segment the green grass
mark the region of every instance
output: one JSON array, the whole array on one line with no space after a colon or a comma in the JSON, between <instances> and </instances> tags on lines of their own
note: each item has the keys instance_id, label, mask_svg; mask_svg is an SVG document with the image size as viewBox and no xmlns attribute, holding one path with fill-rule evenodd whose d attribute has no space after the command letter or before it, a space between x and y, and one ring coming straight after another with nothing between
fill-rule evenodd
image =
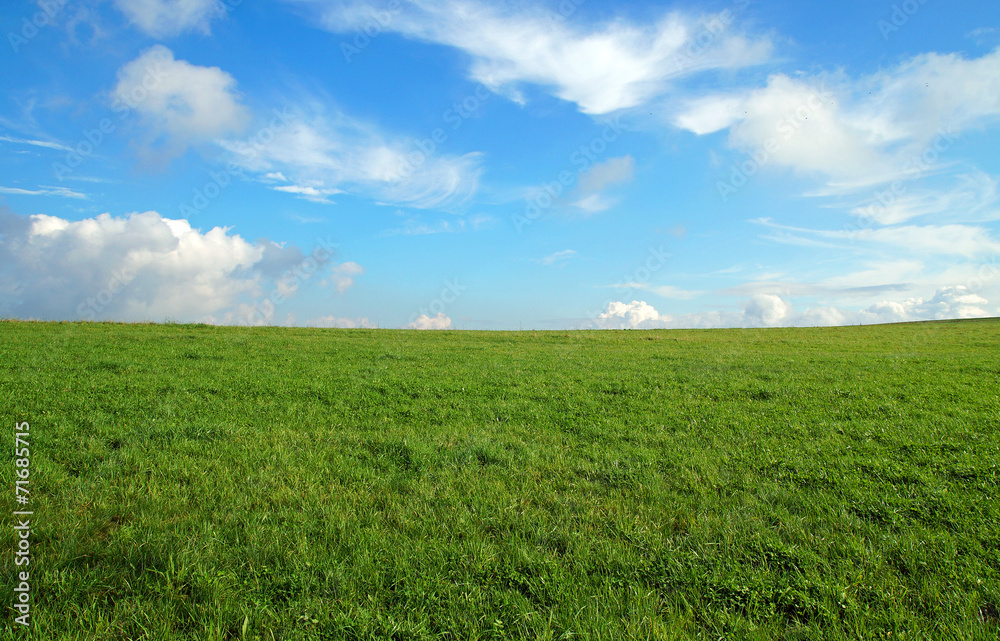
<instances>
[{"instance_id":1,"label":"green grass","mask_svg":"<svg viewBox=\"0 0 1000 641\"><path fill-rule=\"evenodd\" d=\"M14 322L0 322L0 397L9 445L15 420L31 423L32 575L34 605L30 633L13 624L13 529L5 524L0 542L4 636L39 639L876 639L996 639L1000 632L1000 320L819 329L596 332L433 332ZM14 506L14 448L7 446L0 484Z\"/></svg>"}]
</instances>

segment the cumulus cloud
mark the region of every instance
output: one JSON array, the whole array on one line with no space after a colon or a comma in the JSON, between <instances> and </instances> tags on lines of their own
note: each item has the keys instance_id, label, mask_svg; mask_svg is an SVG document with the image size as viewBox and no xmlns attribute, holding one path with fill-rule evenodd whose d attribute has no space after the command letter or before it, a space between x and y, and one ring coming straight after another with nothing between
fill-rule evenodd
<instances>
[{"instance_id":1,"label":"cumulus cloud","mask_svg":"<svg viewBox=\"0 0 1000 641\"><path fill-rule=\"evenodd\" d=\"M275 112L256 134L245 140L231 138L219 142L236 164L255 174L274 189L318 202L327 202L330 195L342 192L359 193L383 202L419 208L452 208L464 204L477 190L481 172L482 154L472 153L461 155L437 154L418 139L387 134L374 125L326 107L312 99L307 107L286 107Z\"/></svg>"},{"instance_id":2,"label":"cumulus cloud","mask_svg":"<svg viewBox=\"0 0 1000 641\"><path fill-rule=\"evenodd\" d=\"M157 148L169 157L181 154L191 145L240 132L249 120L249 111L241 104L234 77L216 67L202 67L174 58L173 51L162 45L154 45L118 70L118 81L111 95L116 109L134 109L147 133L144 143L149 148Z\"/></svg>"},{"instance_id":3,"label":"cumulus cloud","mask_svg":"<svg viewBox=\"0 0 1000 641\"><path fill-rule=\"evenodd\" d=\"M433 317L423 314L419 316L405 326L409 329L430 330L444 330L452 328L452 320L442 312L440 312Z\"/></svg>"},{"instance_id":4,"label":"cumulus cloud","mask_svg":"<svg viewBox=\"0 0 1000 641\"><path fill-rule=\"evenodd\" d=\"M744 317L749 325L777 326L791 316L793 310L791 305L779 296L772 294L756 294L744 306Z\"/></svg>"},{"instance_id":5,"label":"cumulus cloud","mask_svg":"<svg viewBox=\"0 0 1000 641\"><path fill-rule=\"evenodd\" d=\"M192 228L187 221L164 218L155 212L134 213L122 218L105 214L75 222L48 215L21 216L0 210L0 314L29 318L138 321L172 319L211 322L239 322L248 315L253 300L264 295L265 287L302 258L302 252L266 241L251 243L219 226L205 232Z\"/></svg>"},{"instance_id":6,"label":"cumulus cloud","mask_svg":"<svg viewBox=\"0 0 1000 641\"><path fill-rule=\"evenodd\" d=\"M729 143L736 149L758 156L757 165L773 164L792 168L803 173L817 172L832 181L856 181L874 176L888 177L890 169L889 162L863 123L844 115L835 94L826 86L827 78L791 78L782 74L775 74L768 79L766 86L738 96L727 94L699 98L691 101L674 119L675 124L700 135L729 128Z\"/></svg>"},{"instance_id":7,"label":"cumulus cloud","mask_svg":"<svg viewBox=\"0 0 1000 641\"><path fill-rule=\"evenodd\" d=\"M660 320L661 316L656 309L644 301L633 300L630 304L618 301L609 303L605 311L599 314L596 319L596 324L602 328L632 329L647 325L652 321Z\"/></svg>"},{"instance_id":8,"label":"cumulus cloud","mask_svg":"<svg viewBox=\"0 0 1000 641\"><path fill-rule=\"evenodd\" d=\"M365 270L362 266L355 262L347 262L333 266L330 271L329 281L324 282L332 282L338 292L342 293L352 286L356 276L364 274Z\"/></svg>"},{"instance_id":9,"label":"cumulus cloud","mask_svg":"<svg viewBox=\"0 0 1000 641\"><path fill-rule=\"evenodd\" d=\"M211 19L225 14L225 6L218 0L114 0L115 5L135 26L148 35L158 38L177 35L187 31L194 31L208 35Z\"/></svg>"},{"instance_id":10,"label":"cumulus cloud","mask_svg":"<svg viewBox=\"0 0 1000 641\"><path fill-rule=\"evenodd\" d=\"M884 300L860 309L829 306L810 307L797 314L792 304L781 295L769 293L758 293L743 302L741 311L712 311L673 315L662 314L646 302L633 300L630 304L619 301L609 302L605 310L583 326L606 329L770 327L827 326L988 317L988 300L962 286L941 287L929 298L918 297L901 300Z\"/></svg>"},{"instance_id":11,"label":"cumulus cloud","mask_svg":"<svg viewBox=\"0 0 1000 641\"><path fill-rule=\"evenodd\" d=\"M884 301L873 305L861 313L861 317L874 319L878 322L921 320L936 320L986 317L990 315L982 306L988 304L988 300L970 291L965 286L950 286L938 289L933 296L927 299L921 298L912 298L899 302Z\"/></svg>"},{"instance_id":12,"label":"cumulus cloud","mask_svg":"<svg viewBox=\"0 0 1000 641\"><path fill-rule=\"evenodd\" d=\"M695 98L679 108L672 119L675 125L700 135L728 128L732 147L751 154L762 154L762 162L822 176L831 189L845 190L914 177L925 171L928 164L933 164L962 131L1000 115L1000 48L979 58L969 59L957 54L923 53L877 73L853 79L842 73L789 76L782 74L771 75L764 87L745 91L711 94Z\"/></svg>"},{"instance_id":13,"label":"cumulus cloud","mask_svg":"<svg viewBox=\"0 0 1000 641\"><path fill-rule=\"evenodd\" d=\"M672 13L641 23L620 19L588 26L571 14L567 20L536 5L498 6L470 0L448 0L432 3L409 1L386 21L383 28L417 40L449 46L466 53L472 61L469 71L471 78L516 101L523 102L522 86L530 84L577 105L583 113L597 115L645 104L668 89L671 80L709 69L733 69L761 63L769 58L772 44L765 38L752 39L735 31L736 13L732 10L701 17ZM365 27L385 6L372 2L308 1L309 6L319 6L323 27L339 34Z\"/></svg>"},{"instance_id":14,"label":"cumulus cloud","mask_svg":"<svg viewBox=\"0 0 1000 641\"><path fill-rule=\"evenodd\" d=\"M826 230L778 225L766 218L755 221L772 229L762 237L777 243L879 256L885 262L921 261L940 264L979 260L1000 252L1000 245L987 223L997 220L999 195L996 178L964 162L958 142L964 134L994 122L1000 115L1000 48L978 57L933 53L917 55L874 73L853 78L843 71L828 73L772 74L761 87L739 91L713 92L684 103L674 115L673 124L700 135L727 130L729 146L738 152L715 185L724 200L752 176L771 168L790 169L817 184L803 195L826 200L824 205L841 209L853 217L851 223ZM882 283L882 274L871 275Z\"/></svg>"}]
</instances>

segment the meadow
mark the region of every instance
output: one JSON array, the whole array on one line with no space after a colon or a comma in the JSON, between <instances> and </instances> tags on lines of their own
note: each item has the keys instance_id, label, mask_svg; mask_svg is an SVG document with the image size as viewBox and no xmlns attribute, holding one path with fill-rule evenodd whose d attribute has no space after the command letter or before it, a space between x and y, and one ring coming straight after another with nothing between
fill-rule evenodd
<instances>
[{"instance_id":1,"label":"meadow","mask_svg":"<svg viewBox=\"0 0 1000 641\"><path fill-rule=\"evenodd\" d=\"M7 454L0 470L0 488L9 497L0 544L2 636L20 639L762 639L998 639L1000 632L1000 319L839 328L537 332L338 330L160 324L0 322L0 393ZM15 625L15 489L14 424L30 422L31 626Z\"/></svg>"}]
</instances>

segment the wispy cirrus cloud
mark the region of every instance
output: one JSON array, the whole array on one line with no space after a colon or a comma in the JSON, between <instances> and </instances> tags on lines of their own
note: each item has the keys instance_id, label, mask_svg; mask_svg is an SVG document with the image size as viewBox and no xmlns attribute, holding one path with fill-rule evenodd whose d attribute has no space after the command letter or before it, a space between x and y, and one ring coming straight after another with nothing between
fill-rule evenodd
<instances>
[{"instance_id":1,"label":"wispy cirrus cloud","mask_svg":"<svg viewBox=\"0 0 1000 641\"><path fill-rule=\"evenodd\" d=\"M116 103L132 107L138 114L143 154L169 159L178 156L192 146L213 143L223 148L233 162L272 188L313 202L331 204L330 196L345 193L365 196L381 202L418 208L451 208L461 206L477 191L483 154L446 155L425 153L415 138L383 132L377 125L352 117L319 98L305 97L296 105L259 115L259 128L248 140L236 137L253 121L250 110L244 105L234 77L219 68L198 66L175 58L171 49L156 44L119 70L118 83L111 94ZM142 100L134 99L141 87Z\"/></svg>"},{"instance_id":2,"label":"wispy cirrus cloud","mask_svg":"<svg viewBox=\"0 0 1000 641\"><path fill-rule=\"evenodd\" d=\"M697 298L706 292L693 290L688 290L672 285L657 285L646 282L626 282L612 286L621 289L636 289L650 292L667 299L682 300L687 300Z\"/></svg>"},{"instance_id":3,"label":"wispy cirrus cloud","mask_svg":"<svg viewBox=\"0 0 1000 641\"><path fill-rule=\"evenodd\" d=\"M225 5L219 0L114 0L114 4L135 26L148 35L159 38L173 36L189 31L206 34L210 33L210 24L212 20L225 14Z\"/></svg>"},{"instance_id":4,"label":"wispy cirrus cloud","mask_svg":"<svg viewBox=\"0 0 1000 641\"><path fill-rule=\"evenodd\" d=\"M288 107L281 126L270 131L269 142L265 144L231 138L217 141L234 162L274 189L318 202L330 202L328 197L342 192L368 197L380 202L422 209L459 207L470 199L478 188L483 155L475 152L459 155L431 155L423 152L415 138L384 132L376 125L351 116L320 100L306 98L299 107Z\"/></svg>"},{"instance_id":5,"label":"wispy cirrus cloud","mask_svg":"<svg viewBox=\"0 0 1000 641\"><path fill-rule=\"evenodd\" d=\"M552 19L559 14L537 5L499 6L471 0L450 0L428 3L408 0L383 28L413 39L453 47L471 58L469 77L518 102L524 102L522 90L528 84L577 105L584 114L599 115L644 104L668 91L672 80L710 69L734 69L759 64L769 59L773 45L767 37L749 37L734 28L735 14L732 9L713 15L696 16L678 12L664 13L651 21L642 22L619 18L596 24L586 24L576 12L568 19ZM345 33L364 26L382 6L365 1L296 0L316 11L323 27L335 33Z\"/></svg>"},{"instance_id":6,"label":"wispy cirrus cloud","mask_svg":"<svg viewBox=\"0 0 1000 641\"><path fill-rule=\"evenodd\" d=\"M87 199L87 195L67 188L59 187L42 186L38 189L33 190L13 187L0 186L0 194L24 195L37 196L56 196L77 199Z\"/></svg>"},{"instance_id":7,"label":"wispy cirrus cloud","mask_svg":"<svg viewBox=\"0 0 1000 641\"><path fill-rule=\"evenodd\" d=\"M779 224L768 218L762 218L752 222L787 233L764 235L765 238L778 242L793 244L809 244L810 237L829 240L829 247L847 248L855 244L873 245L892 248L917 256L953 256L971 258L987 256L1000 252L1000 242L993 237L990 230L982 226L957 224L937 225L901 225L855 230L848 229L834 230L813 229Z\"/></svg>"},{"instance_id":8,"label":"wispy cirrus cloud","mask_svg":"<svg viewBox=\"0 0 1000 641\"><path fill-rule=\"evenodd\" d=\"M486 227L493 223L494 219L489 215L477 214L466 218L460 218L452 220L440 220L435 223L426 222L417 217L407 217L401 226L395 227L383 232L382 236L419 236L443 233L458 233L470 231L477 231Z\"/></svg>"},{"instance_id":9,"label":"wispy cirrus cloud","mask_svg":"<svg viewBox=\"0 0 1000 641\"><path fill-rule=\"evenodd\" d=\"M308 201L327 204L333 204L329 196L343 193L342 190L334 188L319 188L307 186L293 185L279 185L272 187L274 190L294 194Z\"/></svg>"},{"instance_id":10,"label":"wispy cirrus cloud","mask_svg":"<svg viewBox=\"0 0 1000 641\"><path fill-rule=\"evenodd\" d=\"M0 141L21 145L35 146L65 152L73 151L72 148L56 142L42 140L18 138L5 135L0 135Z\"/></svg>"},{"instance_id":11,"label":"wispy cirrus cloud","mask_svg":"<svg viewBox=\"0 0 1000 641\"><path fill-rule=\"evenodd\" d=\"M575 250L568 249L555 252L539 260L540 263L547 266L561 264L574 257L577 253Z\"/></svg>"}]
</instances>

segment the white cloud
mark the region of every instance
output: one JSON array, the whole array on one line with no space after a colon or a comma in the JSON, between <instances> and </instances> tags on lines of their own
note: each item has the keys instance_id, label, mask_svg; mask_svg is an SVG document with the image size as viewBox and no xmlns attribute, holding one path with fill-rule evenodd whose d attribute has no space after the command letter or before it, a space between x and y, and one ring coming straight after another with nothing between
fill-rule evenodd
<instances>
[{"instance_id":1,"label":"white cloud","mask_svg":"<svg viewBox=\"0 0 1000 641\"><path fill-rule=\"evenodd\" d=\"M653 321L661 320L661 316L656 309L644 301L634 300L630 303L618 302L610 302L605 311L599 314L596 319L596 324L602 328L633 329Z\"/></svg>"},{"instance_id":2,"label":"white cloud","mask_svg":"<svg viewBox=\"0 0 1000 641\"><path fill-rule=\"evenodd\" d=\"M984 172L976 170L955 175L951 186L932 189L912 186L908 189L900 188L897 193L892 193L893 199L885 198L886 204L879 202L868 202L851 209L851 213L859 217L860 222L870 221L882 225L892 225L923 217L933 217L936 223L951 219L969 222L991 221L1000 219L1000 211L995 206L1000 198L998 191L998 181Z\"/></svg>"},{"instance_id":3,"label":"white cloud","mask_svg":"<svg viewBox=\"0 0 1000 641\"><path fill-rule=\"evenodd\" d=\"M778 74L770 77L766 87L751 92L744 100L742 117L730 128L730 141L733 146L751 154L770 147L765 163L776 163L805 173L817 172L836 182L861 182L890 178L892 168L870 131L859 122L843 114L835 95L824 86L824 79L800 80ZM727 96L719 99L727 102L732 99Z\"/></svg>"},{"instance_id":4,"label":"white cloud","mask_svg":"<svg viewBox=\"0 0 1000 641\"><path fill-rule=\"evenodd\" d=\"M703 294L705 292L691 290L687 290L671 285L656 285L646 282L626 282L615 285L615 287L623 289L636 289L648 291L664 298L672 299L685 300L695 298Z\"/></svg>"},{"instance_id":5,"label":"white cloud","mask_svg":"<svg viewBox=\"0 0 1000 641\"><path fill-rule=\"evenodd\" d=\"M261 181L284 180L295 184L274 188L323 202L326 196L340 192L360 193L382 202L406 205L417 208L447 208L460 206L476 192L481 171L482 154L468 153L461 156L426 154L415 139L404 136L391 136L380 131L376 126L321 106L320 101L310 100L310 110L286 108L266 128L268 133L266 145L253 137L249 140L223 140L218 143L231 154L234 162L248 171L261 174Z\"/></svg>"},{"instance_id":6,"label":"white cloud","mask_svg":"<svg viewBox=\"0 0 1000 641\"><path fill-rule=\"evenodd\" d=\"M443 330L452 328L452 322L450 318L446 316L443 312L439 312L434 318L424 314L417 317L411 322L407 324L406 328L410 329L429 330Z\"/></svg>"},{"instance_id":7,"label":"white cloud","mask_svg":"<svg viewBox=\"0 0 1000 641\"><path fill-rule=\"evenodd\" d=\"M51 187L43 186L39 189L33 190L29 190L21 188L7 187L0 186L0 193L19 195L50 195L78 199L87 199L85 194L67 188L59 187Z\"/></svg>"},{"instance_id":8,"label":"white cloud","mask_svg":"<svg viewBox=\"0 0 1000 641\"><path fill-rule=\"evenodd\" d=\"M203 320L234 310L244 298L256 295L267 279L300 255L264 241L252 244L218 226L203 233L184 220L167 219L154 212L136 213L120 218L105 214L75 222L44 214L25 217L0 211L0 305L3 314L50 319L114 319L131 321L174 319Z\"/></svg>"},{"instance_id":9,"label":"white cloud","mask_svg":"<svg viewBox=\"0 0 1000 641\"><path fill-rule=\"evenodd\" d=\"M580 209L586 214L592 214L607 210L614 206L619 201L615 198L611 198L600 194L590 194L579 199L570 204L574 207Z\"/></svg>"},{"instance_id":10,"label":"white cloud","mask_svg":"<svg viewBox=\"0 0 1000 641\"><path fill-rule=\"evenodd\" d=\"M709 69L733 69L761 63L768 59L772 46L766 38L753 40L734 32L735 12L731 10L700 18L674 13L641 23L618 19L599 25L584 25L573 20L553 19L555 15L534 4L499 7L469 0L447 0L435 3L407 2L384 23L385 30L398 32L410 38L453 47L470 56L472 63L469 72L471 78L522 103L521 85L536 85L567 101L577 104L583 113L598 115L641 105L666 92L673 79ZM372 16L385 10L383 4L364 2L310 2L322 6L322 25L335 33L350 33L372 21Z\"/></svg>"},{"instance_id":11,"label":"white cloud","mask_svg":"<svg viewBox=\"0 0 1000 641\"><path fill-rule=\"evenodd\" d=\"M756 294L744 306L744 318L751 326L777 326L791 316L793 310L791 305L781 297L773 294Z\"/></svg>"},{"instance_id":12,"label":"white cloud","mask_svg":"<svg viewBox=\"0 0 1000 641\"><path fill-rule=\"evenodd\" d=\"M355 262L346 262L341 264L333 266L330 271L329 282L333 283L338 292L342 293L348 289L353 285L355 277L365 273L364 267Z\"/></svg>"},{"instance_id":13,"label":"white cloud","mask_svg":"<svg viewBox=\"0 0 1000 641\"><path fill-rule=\"evenodd\" d=\"M239 101L235 79L217 67L201 67L182 60L175 60L172 51L162 45L155 45L118 70L118 82L112 94L116 109L135 109L148 132L147 145L160 147L168 157L182 154L188 146L236 133L242 130L248 121L249 113Z\"/></svg>"},{"instance_id":14,"label":"white cloud","mask_svg":"<svg viewBox=\"0 0 1000 641\"><path fill-rule=\"evenodd\" d=\"M794 244L809 244L808 237L816 237L841 242L839 248L846 248L848 243L866 243L908 252L918 257L935 256L963 256L968 258L979 257L1000 252L1000 242L993 238L990 230L982 226L958 224L938 225L901 225L873 228L830 230L822 230L780 225L766 218L752 221L788 233L784 235L770 235L764 237L779 242ZM839 247L835 243L829 247Z\"/></svg>"},{"instance_id":15,"label":"white cloud","mask_svg":"<svg viewBox=\"0 0 1000 641\"><path fill-rule=\"evenodd\" d=\"M0 137L0 141L9 142L15 144L19 144L42 147L59 151L64 151L68 152L73 151L70 147L54 142L30 139L22 139L4 135Z\"/></svg>"},{"instance_id":16,"label":"white cloud","mask_svg":"<svg viewBox=\"0 0 1000 641\"><path fill-rule=\"evenodd\" d=\"M576 200L571 204L589 214L595 213L609 209L618 201L600 192L614 186L633 180L635 163L632 156L628 155L622 157L612 158L602 163L597 163L580 176L579 184L574 193Z\"/></svg>"},{"instance_id":17,"label":"white cloud","mask_svg":"<svg viewBox=\"0 0 1000 641\"><path fill-rule=\"evenodd\" d=\"M134 25L147 34L154 37L174 36L187 31L192 31L208 34L211 19L225 14L225 6L218 0L114 0L116 5Z\"/></svg>"},{"instance_id":18,"label":"white cloud","mask_svg":"<svg viewBox=\"0 0 1000 641\"><path fill-rule=\"evenodd\" d=\"M924 260L911 258L876 261L865 261L862 269L837 276L827 278L820 284L825 288L823 292L837 292L850 289L863 289L889 285L915 282L923 276L927 264Z\"/></svg>"},{"instance_id":19,"label":"white cloud","mask_svg":"<svg viewBox=\"0 0 1000 641\"><path fill-rule=\"evenodd\" d=\"M888 140L914 137L925 143L933 138L941 126L950 125L959 130L978 124L985 118L1000 115L1000 48L977 59L967 59L957 54L930 53L918 55L893 68L885 70L863 79L862 86L872 91L872 98L863 101L857 110L858 119L883 125L873 130Z\"/></svg>"},{"instance_id":20,"label":"white cloud","mask_svg":"<svg viewBox=\"0 0 1000 641\"><path fill-rule=\"evenodd\" d=\"M362 328L371 329L377 327L366 317L351 318L345 317L339 317L332 315L328 315L309 320L304 325L309 327L330 328Z\"/></svg>"},{"instance_id":21,"label":"white cloud","mask_svg":"<svg viewBox=\"0 0 1000 641\"><path fill-rule=\"evenodd\" d=\"M917 255L963 256L970 258L1000 251L1000 243L993 239L988 229L979 226L953 224L949 225L903 226L889 227L862 231L856 235L860 239L904 248Z\"/></svg>"},{"instance_id":22,"label":"white cloud","mask_svg":"<svg viewBox=\"0 0 1000 641\"><path fill-rule=\"evenodd\" d=\"M843 73L790 76L774 74L764 87L739 93L708 94L685 103L672 118L675 125L698 134L729 128L731 145L751 156L759 153L764 159L759 165L773 164L820 175L827 183L827 193L843 192L900 179L912 179L927 173L932 165L939 171L942 157L961 132L1000 115L1000 48L977 59L968 59L956 54L921 54L877 73L853 79Z\"/></svg>"},{"instance_id":23,"label":"white cloud","mask_svg":"<svg viewBox=\"0 0 1000 641\"><path fill-rule=\"evenodd\" d=\"M918 297L901 300L883 300L862 309L829 306L811 307L800 313L795 313L793 305L781 295L767 293L756 293L743 303L741 312L729 311L714 311L672 315L662 314L644 301L612 302L586 326L608 329L693 328L826 326L987 317L991 314L985 309L989 301L964 286L948 286L940 288L929 298Z\"/></svg>"},{"instance_id":24,"label":"white cloud","mask_svg":"<svg viewBox=\"0 0 1000 641\"><path fill-rule=\"evenodd\" d=\"M408 217L400 227L393 228L383 232L382 236L394 236L398 235L415 236L442 233L458 233L470 231L477 231L491 225L495 220L491 215L478 214L465 218L454 220L440 220L434 225L421 220L417 217Z\"/></svg>"},{"instance_id":25,"label":"white cloud","mask_svg":"<svg viewBox=\"0 0 1000 641\"><path fill-rule=\"evenodd\" d=\"M884 301L873 305L862 312L859 317L876 319L868 322L888 322L918 320L938 320L964 318L986 317L991 315L980 306L988 304L986 299L971 292L965 286L950 286L938 289L930 299L912 298L900 302Z\"/></svg>"},{"instance_id":26,"label":"white cloud","mask_svg":"<svg viewBox=\"0 0 1000 641\"><path fill-rule=\"evenodd\" d=\"M558 251L543 258L540 261L542 265L551 265L563 262L575 256L577 251L568 249L566 250Z\"/></svg>"},{"instance_id":27,"label":"white cloud","mask_svg":"<svg viewBox=\"0 0 1000 641\"><path fill-rule=\"evenodd\" d=\"M579 187L583 192L592 193L601 191L609 186L631 181L634 176L635 163L633 156L627 155L622 157L612 158L602 163L597 163L580 176Z\"/></svg>"},{"instance_id":28,"label":"white cloud","mask_svg":"<svg viewBox=\"0 0 1000 641\"><path fill-rule=\"evenodd\" d=\"M317 188L309 186L291 185L277 186L272 187L274 190L297 195L308 201L332 205L333 201L329 200L328 196L344 193L340 190L335 188Z\"/></svg>"},{"instance_id":29,"label":"white cloud","mask_svg":"<svg viewBox=\"0 0 1000 641\"><path fill-rule=\"evenodd\" d=\"M688 130L698 135L713 133L727 128L742 119L741 115L744 105L744 99L736 96L712 96L688 100L682 109L674 118L674 123L677 127Z\"/></svg>"}]
</instances>

